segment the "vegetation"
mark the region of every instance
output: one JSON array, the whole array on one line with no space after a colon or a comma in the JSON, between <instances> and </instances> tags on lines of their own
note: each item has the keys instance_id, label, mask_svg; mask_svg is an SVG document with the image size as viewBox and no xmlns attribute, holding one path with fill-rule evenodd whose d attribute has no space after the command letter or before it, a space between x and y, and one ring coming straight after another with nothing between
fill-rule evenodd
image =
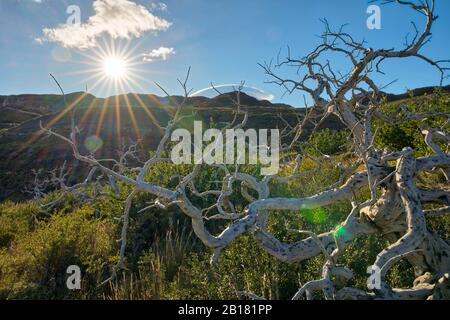
<instances>
[{"instance_id":1,"label":"vegetation","mask_svg":"<svg viewBox=\"0 0 450 320\"><path fill-rule=\"evenodd\" d=\"M288 264L281 262L259 247L250 236L241 236L225 249L217 264L210 266L211 251L203 246L192 233L189 221L178 209L161 210L152 209L139 213L151 199L145 195L139 196L134 203L130 216L129 240L126 252L126 265L129 271L121 271L115 281L99 285L111 275L111 266L118 261L118 239L122 223L117 219L122 215L125 198L131 190L123 184L118 195L105 185L102 189L107 195L92 202L80 203L70 194L66 194L63 201L49 210L42 210L36 200L18 203L8 201L0 205L0 299L227 299L240 298L237 292L242 290L273 299L290 299L301 285L318 277L317 271L323 263L323 255L298 263ZM332 156L329 162L318 164L308 158L303 162L301 171L305 173L281 188L273 187L276 196L307 196L324 190L336 182L341 172L334 163L349 161L345 153L347 132L325 129L317 132L305 147L312 157L318 152ZM269 230L282 241L293 242L302 239L304 235L287 231L286 220L290 229L323 232L335 228L347 215L351 207L346 201L324 207L310 208L281 215L270 215ZM351 285L365 290L367 276L366 271L367 261L374 261L376 255L388 244L380 236L356 238L340 260L355 272ZM407 121L400 124L378 124L377 146L396 149L407 145L412 146L421 156L430 153L413 121ZM177 184L167 177L180 173L187 174L191 167L159 164L150 170L147 178L166 188ZM409 287L414 279L414 272L408 262L402 260L389 272L389 283L394 287ZM410 98L407 104L432 106L433 111L448 111L450 94L437 92L422 98ZM82 290L72 292L66 288L66 270L69 265L79 265L82 271ZM450 220L448 215L429 219L429 225L445 239L450 239ZM207 169L197 181L197 190L209 190L218 178L215 169ZM386 104L383 108L387 111L395 109L399 102ZM438 177L424 176L423 179L432 179L438 185L445 182ZM260 171L249 165L241 171L253 173ZM211 222L209 228L219 230L220 222ZM232 201L245 207L245 200L237 198ZM368 197L369 190L363 189L358 197ZM54 199L58 193L48 194L48 199Z\"/></svg>"}]
</instances>

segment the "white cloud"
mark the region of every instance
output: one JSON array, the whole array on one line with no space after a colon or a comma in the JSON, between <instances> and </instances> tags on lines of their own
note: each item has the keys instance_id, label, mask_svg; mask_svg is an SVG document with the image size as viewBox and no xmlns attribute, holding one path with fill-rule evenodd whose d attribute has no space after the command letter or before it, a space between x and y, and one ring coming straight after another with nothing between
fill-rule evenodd
<instances>
[{"instance_id":1,"label":"white cloud","mask_svg":"<svg viewBox=\"0 0 450 320\"><path fill-rule=\"evenodd\" d=\"M174 48L161 47L157 49L154 49L150 52L142 55L143 57L143 61L150 62L157 60L165 60L171 55L175 54L175 52Z\"/></svg>"},{"instance_id":2,"label":"white cloud","mask_svg":"<svg viewBox=\"0 0 450 320\"><path fill-rule=\"evenodd\" d=\"M151 3L151 6L152 10L157 11L167 12L168 11L168 7L165 3L159 2L157 3Z\"/></svg>"},{"instance_id":3,"label":"white cloud","mask_svg":"<svg viewBox=\"0 0 450 320\"><path fill-rule=\"evenodd\" d=\"M267 93L260 89L256 87L252 86L242 86L239 84L221 84L217 85L211 86L197 91L191 94L191 96L201 96L214 97L218 95L217 90L223 93L236 91L240 87L241 87L241 91L249 95L254 97L259 100L264 100L271 101L275 98L273 94Z\"/></svg>"},{"instance_id":4,"label":"white cloud","mask_svg":"<svg viewBox=\"0 0 450 320\"><path fill-rule=\"evenodd\" d=\"M78 24L69 24L61 25L56 28L47 28L43 29L43 36L37 39L38 42L57 42L61 44L65 47L71 47L85 49L95 46L96 40L99 36L107 34L114 38L129 39L140 36L147 31L162 31L167 29L171 26L170 22L156 16L150 12L143 6L139 5L132 1L126 0L95 0L93 3L94 14L84 23Z\"/></svg>"}]
</instances>

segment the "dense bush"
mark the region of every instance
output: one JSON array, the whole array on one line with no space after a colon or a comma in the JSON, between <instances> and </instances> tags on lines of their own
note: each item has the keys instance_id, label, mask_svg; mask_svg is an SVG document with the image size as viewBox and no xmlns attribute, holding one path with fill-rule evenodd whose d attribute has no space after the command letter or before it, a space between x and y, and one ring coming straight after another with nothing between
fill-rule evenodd
<instances>
[{"instance_id":1,"label":"dense bush","mask_svg":"<svg viewBox=\"0 0 450 320\"><path fill-rule=\"evenodd\" d=\"M95 295L95 286L101 282L116 254L116 247L114 239L116 234L114 225L108 220L95 218L92 209L84 207L75 209L67 214L56 213L47 219L36 221L30 226L30 217L25 214L36 214L37 208L24 205L10 205L9 208L2 208L0 215L1 220L6 221L14 211L13 225L22 226L10 241L9 245L3 245L0 252L0 298L68 298L73 295L66 289L66 270L69 265L78 265L83 272L82 295L86 296ZM3 227L1 236L3 238L10 232ZM24 229L27 223L28 229Z\"/></svg>"},{"instance_id":2,"label":"dense bush","mask_svg":"<svg viewBox=\"0 0 450 320\"><path fill-rule=\"evenodd\" d=\"M412 147L416 156L423 156L429 154L431 150L425 143L420 127L420 122L414 119L405 120L406 116L403 112L397 111L400 105L407 105L411 112L423 113L430 112L449 112L450 98L450 94L436 88L434 94L426 95L419 97L411 97L407 99L398 101L391 103L385 103L382 107L382 111L390 116L393 116L393 120L387 123L375 122L375 129L377 130L376 143L378 147L387 148L391 150L400 150L405 147ZM445 130L449 130L449 123L446 124L442 117L427 117L423 122L424 125ZM440 145L446 150L445 144Z\"/></svg>"},{"instance_id":3,"label":"dense bush","mask_svg":"<svg viewBox=\"0 0 450 320\"><path fill-rule=\"evenodd\" d=\"M328 155L333 155L345 151L348 138L348 133L345 131L336 131L328 129L323 129L313 134L308 143L306 149L309 153L317 155L323 154Z\"/></svg>"}]
</instances>

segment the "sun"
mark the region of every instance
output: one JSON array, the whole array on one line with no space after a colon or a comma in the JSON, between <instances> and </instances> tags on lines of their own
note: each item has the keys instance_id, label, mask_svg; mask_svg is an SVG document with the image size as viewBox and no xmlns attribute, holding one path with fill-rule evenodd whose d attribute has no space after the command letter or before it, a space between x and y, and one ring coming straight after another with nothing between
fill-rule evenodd
<instances>
[{"instance_id":1,"label":"sun","mask_svg":"<svg viewBox=\"0 0 450 320\"><path fill-rule=\"evenodd\" d=\"M127 74L128 69L127 64L125 59L117 56L109 56L111 57L106 57L103 61L103 73L110 78L115 80L124 78Z\"/></svg>"},{"instance_id":2,"label":"sun","mask_svg":"<svg viewBox=\"0 0 450 320\"><path fill-rule=\"evenodd\" d=\"M147 90L140 84L143 82L150 82L147 75L143 75L150 70L142 67L146 62L142 59L142 54L137 53L140 44L130 48L130 42L116 42L111 39L110 43L104 38L103 43L99 42L96 46L87 51L78 51L81 58L78 62L83 66L71 73L81 77L80 84L88 90L102 96L108 96L119 95L128 92L132 92L137 90L142 91Z\"/></svg>"}]
</instances>

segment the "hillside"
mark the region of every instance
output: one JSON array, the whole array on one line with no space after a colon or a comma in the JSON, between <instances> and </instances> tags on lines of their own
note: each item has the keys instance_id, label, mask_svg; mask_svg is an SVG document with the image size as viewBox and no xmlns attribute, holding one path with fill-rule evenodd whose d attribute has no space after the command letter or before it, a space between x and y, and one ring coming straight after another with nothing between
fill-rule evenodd
<instances>
[{"instance_id":1,"label":"hillside","mask_svg":"<svg viewBox=\"0 0 450 320\"><path fill-rule=\"evenodd\" d=\"M33 177L32 169L41 169L45 172L51 170L67 161L70 166L76 169L71 177L73 183L84 172L85 168L78 168L72 157L70 148L64 143L54 138L43 135L39 127L40 122L56 131L65 135L69 135L71 112L66 112L62 95L21 95L19 96L0 96L0 199L21 200L31 196L24 191ZM162 129L174 113L176 103L181 101L183 97L175 96L163 98L155 95L128 94L104 98L98 98L90 94L79 92L66 95L67 104L74 107L76 122L80 129L81 152L87 152L85 147L86 139L95 135L102 140L95 155L100 158L116 157L123 144L129 145L132 141L140 141L140 154L143 159L146 153L155 148L161 137ZM243 106L249 113L247 128L282 128L286 125L277 115L281 113L288 122L295 123L296 117L304 115L304 109L297 109L285 104L273 104L268 101L261 101L242 93L240 99ZM219 123L231 120L233 115L230 100L231 93L226 93L213 98L193 97L188 100L184 112L188 114L194 113L193 117L206 123ZM433 88L421 88L404 95L387 95L389 101L397 101L411 95L415 96L432 93ZM321 127L339 131L342 126L336 117L330 117ZM445 87L445 91L450 91L450 87Z\"/></svg>"}]
</instances>

